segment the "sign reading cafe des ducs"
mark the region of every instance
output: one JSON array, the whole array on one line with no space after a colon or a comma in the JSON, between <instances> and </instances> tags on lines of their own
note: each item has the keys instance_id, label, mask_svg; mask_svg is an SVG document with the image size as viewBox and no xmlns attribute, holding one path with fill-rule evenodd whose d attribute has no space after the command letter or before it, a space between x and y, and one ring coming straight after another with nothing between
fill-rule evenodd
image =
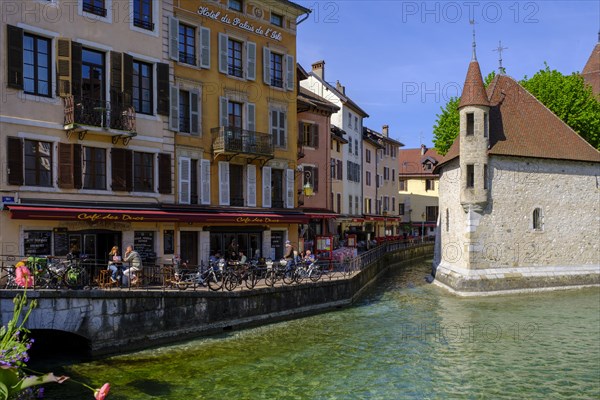
<instances>
[{"instance_id":1,"label":"sign reading cafe des ducs","mask_svg":"<svg viewBox=\"0 0 600 400\"><path fill-rule=\"evenodd\" d=\"M201 16L209 18L222 23L236 27L248 31L257 35L266 37L274 40L281 41L283 35L279 32L270 28L265 29L261 26L255 27L247 21L243 21L239 18L230 18L228 14L222 15L220 11L214 11L206 7L198 7L197 13Z\"/></svg>"}]
</instances>

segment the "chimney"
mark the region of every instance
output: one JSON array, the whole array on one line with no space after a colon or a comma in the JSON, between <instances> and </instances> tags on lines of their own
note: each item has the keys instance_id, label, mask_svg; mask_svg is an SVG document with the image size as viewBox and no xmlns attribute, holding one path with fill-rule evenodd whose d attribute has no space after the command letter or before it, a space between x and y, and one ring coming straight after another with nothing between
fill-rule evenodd
<instances>
[{"instance_id":1,"label":"chimney","mask_svg":"<svg viewBox=\"0 0 600 400\"><path fill-rule=\"evenodd\" d=\"M383 125L382 129L382 133L384 137L389 137L389 125Z\"/></svg>"},{"instance_id":2,"label":"chimney","mask_svg":"<svg viewBox=\"0 0 600 400\"><path fill-rule=\"evenodd\" d=\"M421 147L421 155L424 155L426 153L427 149L426 145L424 144L422 144Z\"/></svg>"},{"instance_id":3,"label":"chimney","mask_svg":"<svg viewBox=\"0 0 600 400\"><path fill-rule=\"evenodd\" d=\"M343 95L345 95L345 86L341 85L339 81L339 79L336 83L336 89Z\"/></svg>"},{"instance_id":4,"label":"chimney","mask_svg":"<svg viewBox=\"0 0 600 400\"><path fill-rule=\"evenodd\" d=\"M312 64L312 72L316 75L322 80L324 81L325 79L324 74L325 76L325 62L323 59Z\"/></svg>"}]
</instances>

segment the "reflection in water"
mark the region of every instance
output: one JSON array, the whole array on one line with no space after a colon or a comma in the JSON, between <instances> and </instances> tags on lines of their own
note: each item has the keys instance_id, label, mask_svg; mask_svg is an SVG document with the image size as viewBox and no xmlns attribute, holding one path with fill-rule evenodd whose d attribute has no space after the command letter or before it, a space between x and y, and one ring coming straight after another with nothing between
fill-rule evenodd
<instances>
[{"instance_id":1,"label":"reflection in water","mask_svg":"<svg viewBox=\"0 0 600 400\"><path fill-rule=\"evenodd\" d=\"M387 275L354 306L343 310L224 335L68 367L66 372L98 386L108 380L113 386L110 396L119 399L381 399L416 398L550 398L563 397L600 398L600 289L591 289L502 297L469 299L457 298L434 286L427 284L424 279L431 267L429 262ZM83 398L75 386L48 387L47 397L66 400Z\"/></svg>"}]
</instances>

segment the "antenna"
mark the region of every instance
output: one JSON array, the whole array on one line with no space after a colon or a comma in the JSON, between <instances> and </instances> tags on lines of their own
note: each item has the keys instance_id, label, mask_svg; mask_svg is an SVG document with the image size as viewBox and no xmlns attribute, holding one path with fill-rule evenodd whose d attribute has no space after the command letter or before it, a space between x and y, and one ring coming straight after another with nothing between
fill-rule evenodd
<instances>
[{"instance_id":1,"label":"antenna","mask_svg":"<svg viewBox=\"0 0 600 400\"><path fill-rule=\"evenodd\" d=\"M472 34L473 38L472 47L473 48L472 53L472 60L470 61L477 61L476 54L476 46L475 29L475 25L476 23L474 19L472 20L469 21L469 22L472 26Z\"/></svg>"},{"instance_id":2,"label":"antenna","mask_svg":"<svg viewBox=\"0 0 600 400\"><path fill-rule=\"evenodd\" d=\"M499 44L497 48L495 49L493 49L493 51L497 51L499 55L499 74L505 74L505 69L502 65L502 51L508 49L508 47L502 47L501 41L499 41Z\"/></svg>"}]
</instances>

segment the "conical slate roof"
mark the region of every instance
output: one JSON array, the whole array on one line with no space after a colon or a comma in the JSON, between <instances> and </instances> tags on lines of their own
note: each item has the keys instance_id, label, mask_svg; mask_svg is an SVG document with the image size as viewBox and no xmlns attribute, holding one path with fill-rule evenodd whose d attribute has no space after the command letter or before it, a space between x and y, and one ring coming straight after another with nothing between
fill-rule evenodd
<instances>
[{"instance_id":1,"label":"conical slate roof","mask_svg":"<svg viewBox=\"0 0 600 400\"><path fill-rule=\"evenodd\" d=\"M476 59L475 59L470 62L461 97L460 99L459 108L466 107L464 106L478 105L489 106L489 102L487 97L485 88L482 77L481 71L478 63Z\"/></svg>"}]
</instances>

